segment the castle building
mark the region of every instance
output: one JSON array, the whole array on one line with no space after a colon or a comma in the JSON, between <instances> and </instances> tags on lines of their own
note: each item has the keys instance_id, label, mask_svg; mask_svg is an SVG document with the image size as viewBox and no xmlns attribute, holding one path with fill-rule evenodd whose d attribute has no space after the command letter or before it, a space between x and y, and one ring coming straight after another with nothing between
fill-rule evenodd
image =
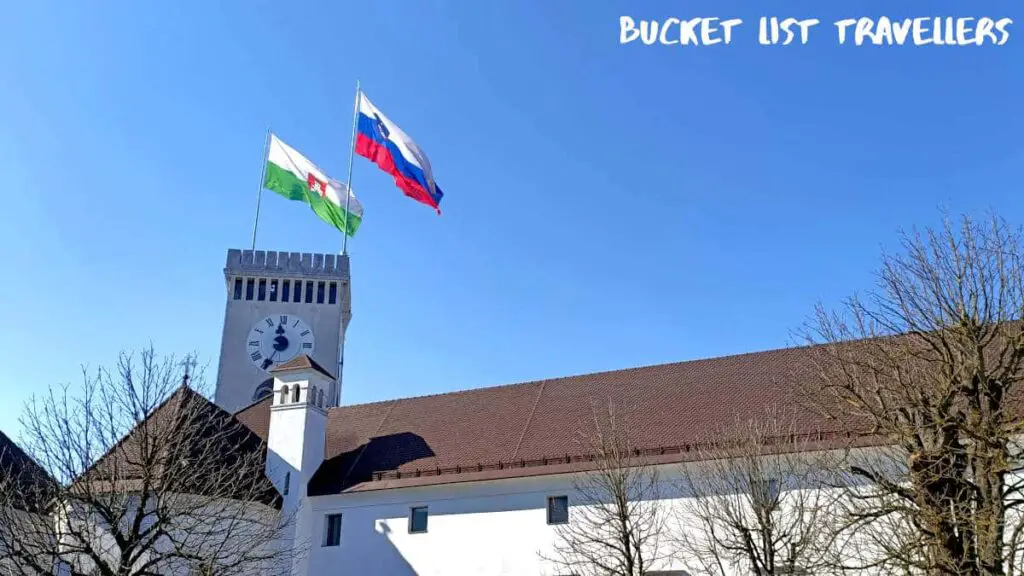
<instances>
[{"instance_id":1,"label":"castle building","mask_svg":"<svg viewBox=\"0 0 1024 576\"><path fill-rule=\"evenodd\" d=\"M769 401L788 403L792 392L784 383L804 351L790 349L584 375L358 405L340 406L342 348L351 314L349 259L345 256L229 250L225 272L227 300L215 401L268 443L267 473L284 498L284 508L296 512L295 540L310 543L309 551L295 569L295 574L468 575L535 575L552 573L541 557L552 549L559 524L573 521L573 473L588 469L588 454L579 441L581 429L601 406L616 405L631 428L630 443L667 474L693 457L692 448L705 432L734 417L757 417ZM799 423L807 431L821 431L827 424L809 415ZM678 565L667 565L659 574L684 574Z\"/></svg>"}]
</instances>

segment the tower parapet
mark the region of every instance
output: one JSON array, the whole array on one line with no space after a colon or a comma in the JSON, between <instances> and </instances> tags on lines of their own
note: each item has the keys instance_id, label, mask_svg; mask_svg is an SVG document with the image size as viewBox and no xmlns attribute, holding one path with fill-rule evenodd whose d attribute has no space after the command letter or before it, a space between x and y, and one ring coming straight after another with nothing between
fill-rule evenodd
<instances>
[{"instance_id":1,"label":"tower parapet","mask_svg":"<svg viewBox=\"0 0 1024 576\"><path fill-rule=\"evenodd\" d=\"M296 275L306 278L318 278L339 280L349 278L349 259L347 255L311 253L229 249L224 272L226 278L240 275L263 276L275 276Z\"/></svg>"}]
</instances>

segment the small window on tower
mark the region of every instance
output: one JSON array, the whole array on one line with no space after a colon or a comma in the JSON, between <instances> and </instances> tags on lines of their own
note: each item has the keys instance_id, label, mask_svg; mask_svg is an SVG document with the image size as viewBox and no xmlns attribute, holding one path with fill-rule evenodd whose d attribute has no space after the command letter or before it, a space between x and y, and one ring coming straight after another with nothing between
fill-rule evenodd
<instances>
[{"instance_id":1,"label":"small window on tower","mask_svg":"<svg viewBox=\"0 0 1024 576\"><path fill-rule=\"evenodd\" d=\"M236 277L234 280L233 299L237 300L241 299L242 295L242 279Z\"/></svg>"},{"instance_id":2,"label":"small window on tower","mask_svg":"<svg viewBox=\"0 0 1024 576\"><path fill-rule=\"evenodd\" d=\"M305 284L305 303L313 303L313 282L307 281Z\"/></svg>"},{"instance_id":3,"label":"small window on tower","mask_svg":"<svg viewBox=\"0 0 1024 576\"><path fill-rule=\"evenodd\" d=\"M317 285L317 303L320 304L324 303L325 291L325 281L320 281Z\"/></svg>"},{"instance_id":4,"label":"small window on tower","mask_svg":"<svg viewBox=\"0 0 1024 576\"><path fill-rule=\"evenodd\" d=\"M257 298L260 302L266 299L266 279L260 279L258 286L258 293Z\"/></svg>"},{"instance_id":5,"label":"small window on tower","mask_svg":"<svg viewBox=\"0 0 1024 576\"><path fill-rule=\"evenodd\" d=\"M277 279L272 279L270 283L269 301L273 302L277 301L278 281Z\"/></svg>"},{"instance_id":6,"label":"small window on tower","mask_svg":"<svg viewBox=\"0 0 1024 576\"><path fill-rule=\"evenodd\" d=\"M329 304L335 304L337 300L337 282L331 282L329 288Z\"/></svg>"},{"instance_id":7,"label":"small window on tower","mask_svg":"<svg viewBox=\"0 0 1024 576\"><path fill-rule=\"evenodd\" d=\"M283 280L282 285L281 302L288 302L290 298L290 280Z\"/></svg>"},{"instance_id":8,"label":"small window on tower","mask_svg":"<svg viewBox=\"0 0 1024 576\"><path fill-rule=\"evenodd\" d=\"M297 303L302 301L302 294L301 290L302 286L302 281L296 279L294 289L294 295L293 302Z\"/></svg>"},{"instance_id":9,"label":"small window on tower","mask_svg":"<svg viewBox=\"0 0 1024 576\"><path fill-rule=\"evenodd\" d=\"M286 475L284 481L283 491L283 495L287 495L289 494L290 486L290 472L286 472Z\"/></svg>"},{"instance_id":10,"label":"small window on tower","mask_svg":"<svg viewBox=\"0 0 1024 576\"><path fill-rule=\"evenodd\" d=\"M245 300L253 300L255 282L253 278L249 278L246 282L246 293Z\"/></svg>"}]
</instances>

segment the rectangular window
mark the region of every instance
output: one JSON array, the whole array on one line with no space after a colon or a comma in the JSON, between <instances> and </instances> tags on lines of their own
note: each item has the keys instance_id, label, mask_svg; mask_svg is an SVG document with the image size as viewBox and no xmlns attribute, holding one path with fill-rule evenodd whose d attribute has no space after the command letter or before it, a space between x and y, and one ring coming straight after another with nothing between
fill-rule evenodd
<instances>
[{"instance_id":1,"label":"rectangular window","mask_svg":"<svg viewBox=\"0 0 1024 576\"><path fill-rule=\"evenodd\" d=\"M325 518L325 526L323 546L338 546L340 543L340 537L342 521L342 514L328 514Z\"/></svg>"},{"instance_id":2,"label":"rectangular window","mask_svg":"<svg viewBox=\"0 0 1024 576\"><path fill-rule=\"evenodd\" d=\"M234 279L233 298L235 300L239 300L242 296L242 279L237 277Z\"/></svg>"},{"instance_id":3,"label":"rectangular window","mask_svg":"<svg viewBox=\"0 0 1024 576\"><path fill-rule=\"evenodd\" d=\"M329 286L329 304L335 304L337 300L337 282L331 282Z\"/></svg>"},{"instance_id":4,"label":"rectangular window","mask_svg":"<svg viewBox=\"0 0 1024 576\"><path fill-rule=\"evenodd\" d=\"M409 529L409 533L427 533L428 509L425 505L422 507L414 507L410 509Z\"/></svg>"},{"instance_id":5,"label":"rectangular window","mask_svg":"<svg viewBox=\"0 0 1024 576\"><path fill-rule=\"evenodd\" d=\"M269 301L273 302L277 301L278 283L278 279L273 279L270 283Z\"/></svg>"},{"instance_id":6,"label":"rectangular window","mask_svg":"<svg viewBox=\"0 0 1024 576\"><path fill-rule=\"evenodd\" d=\"M289 494L290 486L290 472L286 472L283 489L283 495L287 495Z\"/></svg>"},{"instance_id":7,"label":"rectangular window","mask_svg":"<svg viewBox=\"0 0 1024 576\"><path fill-rule=\"evenodd\" d=\"M261 301L265 300L266 296L266 279L260 279L258 285L258 293L257 300Z\"/></svg>"},{"instance_id":8,"label":"rectangular window","mask_svg":"<svg viewBox=\"0 0 1024 576\"><path fill-rule=\"evenodd\" d=\"M253 300L255 282L253 278L249 278L246 282L246 295L245 300Z\"/></svg>"},{"instance_id":9,"label":"rectangular window","mask_svg":"<svg viewBox=\"0 0 1024 576\"><path fill-rule=\"evenodd\" d=\"M314 286L312 281L306 281L305 286L305 303L313 303L313 290Z\"/></svg>"},{"instance_id":10,"label":"rectangular window","mask_svg":"<svg viewBox=\"0 0 1024 576\"><path fill-rule=\"evenodd\" d=\"M317 285L317 303L320 304L324 303L325 291L325 281L320 281Z\"/></svg>"},{"instance_id":11,"label":"rectangular window","mask_svg":"<svg viewBox=\"0 0 1024 576\"><path fill-rule=\"evenodd\" d=\"M302 294L301 290L302 286L302 281L296 279L294 289L294 295L293 302L297 303L302 301Z\"/></svg>"},{"instance_id":12,"label":"rectangular window","mask_svg":"<svg viewBox=\"0 0 1024 576\"><path fill-rule=\"evenodd\" d=\"M553 496L547 498L547 524L563 524L568 523L568 500L567 496Z\"/></svg>"},{"instance_id":13,"label":"rectangular window","mask_svg":"<svg viewBox=\"0 0 1024 576\"><path fill-rule=\"evenodd\" d=\"M290 298L290 280L283 280L282 285L281 302L288 302Z\"/></svg>"}]
</instances>

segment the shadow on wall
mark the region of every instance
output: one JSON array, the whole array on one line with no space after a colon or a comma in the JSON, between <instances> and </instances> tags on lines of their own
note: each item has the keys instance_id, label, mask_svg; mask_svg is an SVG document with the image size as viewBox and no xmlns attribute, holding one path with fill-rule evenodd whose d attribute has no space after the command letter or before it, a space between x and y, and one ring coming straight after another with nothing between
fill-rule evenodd
<instances>
[{"instance_id":1,"label":"shadow on wall","mask_svg":"<svg viewBox=\"0 0 1024 576\"><path fill-rule=\"evenodd\" d=\"M355 565L374 568L369 573L391 576L418 576L418 573L406 559L391 540L390 533L391 529L386 523L376 522L374 527L373 536L374 542L363 551L363 560Z\"/></svg>"},{"instance_id":2,"label":"shadow on wall","mask_svg":"<svg viewBox=\"0 0 1024 576\"><path fill-rule=\"evenodd\" d=\"M403 432L374 438L356 449L328 459L319 468L309 482L308 491L309 496L335 494L354 485L371 480L374 472L396 471L400 466L420 459L434 457L435 453L421 436L410 432Z\"/></svg>"}]
</instances>

